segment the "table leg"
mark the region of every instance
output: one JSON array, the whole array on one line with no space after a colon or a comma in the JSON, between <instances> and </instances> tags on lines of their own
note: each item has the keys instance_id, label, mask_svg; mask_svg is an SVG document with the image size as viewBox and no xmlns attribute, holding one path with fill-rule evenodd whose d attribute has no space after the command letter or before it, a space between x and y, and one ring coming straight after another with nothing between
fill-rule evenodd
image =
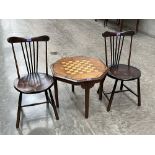
<instances>
[{"instance_id":1,"label":"table leg","mask_svg":"<svg viewBox=\"0 0 155 155\"><path fill-rule=\"evenodd\" d=\"M72 91L74 94L74 85L72 83Z\"/></svg>"},{"instance_id":2,"label":"table leg","mask_svg":"<svg viewBox=\"0 0 155 155\"><path fill-rule=\"evenodd\" d=\"M92 88L93 87L95 83L93 82L85 82L87 83L83 83L81 86L84 90L85 88L85 118L88 118L89 114L89 98L90 88Z\"/></svg>"},{"instance_id":3,"label":"table leg","mask_svg":"<svg viewBox=\"0 0 155 155\"><path fill-rule=\"evenodd\" d=\"M56 106L59 107L59 103L58 94L58 90L57 81L54 77L54 88L55 94Z\"/></svg>"},{"instance_id":4,"label":"table leg","mask_svg":"<svg viewBox=\"0 0 155 155\"><path fill-rule=\"evenodd\" d=\"M85 88L85 118L88 118L89 112L89 96L90 88Z\"/></svg>"},{"instance_id":5,"label":"table leg","mask_svg":"<svg viewBox=\"0 0 155 155\"><path fill-rule=\"evenodd\" d=\"M105 80L106 76L101 80L98 91L99 93L99 100L102 100L103 87L103 84Z\"/></svg>"}]
</instances>

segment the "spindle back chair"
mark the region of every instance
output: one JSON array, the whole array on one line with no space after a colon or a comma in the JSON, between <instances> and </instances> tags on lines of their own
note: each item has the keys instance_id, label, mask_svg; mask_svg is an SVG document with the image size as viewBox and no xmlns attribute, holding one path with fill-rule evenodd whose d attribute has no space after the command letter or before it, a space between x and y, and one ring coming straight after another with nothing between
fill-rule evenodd
<instances>
[{"instance_id":1,"label":"spindle back chair","mask_svg":"<svg viewBox=\"0 0 155 155\"><path fill-rule=\"evenodd\" d=\"M16 127L19 128L20 116L20 111L22 107L31 106L32 106L45 103L50 103L52 106L57 120L58 119L59 119L52 93L50 89L53 85L53 77L48 74L48 69L47 50L47 42L48 42L50 38L48 36L44 35L44 36L35 37L31 38L13 37L8 38L7 40L10 44L11 43L13 54L14 59L17 73L17 79L15 79L14 84L15 89L20 92L19 97L17 115ZM22 106L22 94L33 94L40 93L42 92L46 93L45 94L46 100L45 102L31 104L29 105L24 105ZM43 45L40 43L46 43L44 44L45 62L45 73L39 72L38 66L42 63L40 62L39 64L39 53L44 51L39 50L41 49L40 44ZM22 76L20 71L20 67L18 63L19 58L17 56L17 50L18 52L22 52L25 68L26 66L26 75ZM16 47L14 46L17 45Z\"/></svg>"},{"instance_id":2,"label":"spindle back chair","mask_svg":"<svg viewBox=\"0 0 155 155\"><path fill-rule=\"evenodd\" d=\"M116 93L124 91L129 91L138 97L138 106L142 105L141 104L140 87L140 78L141 74L140 70L130 65L131 56L132 48L133 37L135 33L134 31L118 32L111 32L107 31L102 34L103 38L104 36L105 49L105 53L106 65L109 66L109 71L107 75L108 76L114 79L115 79L115 83L113 89L111 93L105 93L103 90L103 85L105 78L104 78L100 84L98 92L99 94L99 98L101 101L102 97L102 91L103 93L109 101L108 108L107 106L107 111L110 111L111 106L114 95L114 93ZM134 92L122 82L127 81L135 80L136 78L137 80L137 94ZM118 80L122 81L121 82L120 90L119 91L115 91L116 89ZM129 45L127 51L123 49L125 43L127 47L127 42ZM121 63L120 64L121 60L122 59L124 63L126 58L127 60L127 64ZM123 53L124 55L124 57L122 57L122 51L127 53ZM111 94L110 98L106 95L108 94ZM123 87L127 88L127 90L123 90ZM128 40L125 42L124 41L126 39Z\"/></svg>"}]
</instances>

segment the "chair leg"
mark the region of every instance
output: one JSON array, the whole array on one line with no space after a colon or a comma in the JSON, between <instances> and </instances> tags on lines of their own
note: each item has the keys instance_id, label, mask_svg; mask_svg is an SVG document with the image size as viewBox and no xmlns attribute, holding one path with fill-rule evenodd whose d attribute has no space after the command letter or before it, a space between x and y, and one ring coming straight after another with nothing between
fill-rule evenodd
<instances>
[{"instance_id":1,"label":"chair leg","mask_svg":"<svg viewBox=\"0 0 155 155\"><path fill-rule=\"evenodd\" d=\"M120 87L120 91L124 90L123 89L123 81L122 79Z\"/></svg>"},{"instance_id":2,"label":"chair leg","mask_svg":"<svg viewBox=\"0 0 155 155\"><path fill-rule=\"evenodd\" d=\"M100 83L97 93L99 94L99 100L102 100L102 98L103 86L106 76L105 76Z\"/></svg>"},{"instance_id":3,"label":"chair leg","mask_svg":"<svg viewBox=\"0 0 155 155\"><path fill-rule=\"evenodd\" d=\"M138 106L141 106L141 98L140 85L140 78L138 78L137 81L137 88L138 100Z\"/></svg>"},{"instance_id":4,"label":"chair leg","mask_svg":"<svg viewBox=\"0 0 155 155\"><path fill-rule=\"evenodd\" d=\"M48 107L49 105L48 93L46 89L45 93L47 104Z\"/></svg>"},{"instance_id":5,"label":"chair leg","mask_svg":"<svg viewBox=\"0 0 155 155\"><path fill-rule=\"evenodd\" d=\"M55 115L56 119L59 120L59 118L56 107L55 102L53 98L52 91L51 93L51 89L49 89L50 99L51 97L51 102L50 102L53 108Z\"/></svg>"},{"instance_id":6,"label":"chair leg","mask_svg":"<svg viewBox=\"0 0 155 155\"><path fill-rule=\"evenodd\" d=\"M72 91L74 94L74 85L72 83Z\"/></svg>"},{"instance_id":7,"label":"chair leg","mask_svg":"<svg viewBox=\"0 0 155 155\"><path fill-rule=\"evenodd\" d=\"M116 79L112 92L110 98L109 103L107 109L108 113L110 110L113 99L116 88L118 80Z\"/></svg>"},{"instance_id":8,"label":"chair leg","mask_svg":"<svg viewBox=\"0 0 155 155\"><path fill-rule=\"evenodd\" d=\"M17 117L16 124L16 128L19 128L20 118L21 107L22 99L22 93L20 93L19 96L18 104Z\"/></svg>"},{"instance_id":9,"label":"chair leg","mask_svg":"<svg viewBox=\"0 0 155 155\"><path fill-rule=\"evenodd\" d=\"M54 79L54 88L55 94L56 106L59 107L59 103L58 94L58 90L57 81L58 80Z\"/></svg>"}]
</instances>

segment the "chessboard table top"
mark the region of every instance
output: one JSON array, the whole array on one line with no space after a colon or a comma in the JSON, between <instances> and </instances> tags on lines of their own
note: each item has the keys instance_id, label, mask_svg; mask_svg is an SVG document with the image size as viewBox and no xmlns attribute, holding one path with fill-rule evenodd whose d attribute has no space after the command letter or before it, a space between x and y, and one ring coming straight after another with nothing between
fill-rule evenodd
<instances>
[{"instance_id":1,"label":"chessboard table top","mask_svg":"<svg viewBox=\"0 0 155 155\"><path fill-rule=\"evenodd\" d=\"M102 79L108 71L108 68L100 59L96 58L89 57L83 56L75 56L73 57L65 57L61 59L60 59L53 64L52 63L51 68L53 75L53 76L58 78L63 79L74 82L89 81L98 81Z\"/></svg>"}]
</instances>

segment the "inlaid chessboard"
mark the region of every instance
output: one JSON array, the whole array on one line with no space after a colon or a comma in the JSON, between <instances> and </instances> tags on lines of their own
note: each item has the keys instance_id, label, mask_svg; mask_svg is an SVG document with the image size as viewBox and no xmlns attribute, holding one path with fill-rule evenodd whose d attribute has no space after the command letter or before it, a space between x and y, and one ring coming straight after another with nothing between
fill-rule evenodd
<instances>
[{"instance_id":1,"label":"inlaid chessboard","mask_svg":"<svg viewBox=\"0 0 155 155\"><path fill-rule=\"evenodd\" d=\"M93 72L98 72L98 69L88 60L80 60L82 61L78 60L74 60L76 61L67 61L69 62L63 61L62 64L63 66L65 71L66 71L67 74L75 75L76 74L85 74Z\"/></svg>"},{"instance_id":2,"label":"inlaid chessboard","mask_svg":"<svg viewBox=\"0 0 155 155\"><path fill-rule=\"evenodd\" d=\"M108 68L106 66L103 62L96 58L92 58L83 56L77 56L75 57L66 57L59 60L55 63L52 65L52 69L55 76L58 76L64 78L75 80L89 80L93 79L98 78L104 74L106 73Z\"/></svg>"}]
</instances>

